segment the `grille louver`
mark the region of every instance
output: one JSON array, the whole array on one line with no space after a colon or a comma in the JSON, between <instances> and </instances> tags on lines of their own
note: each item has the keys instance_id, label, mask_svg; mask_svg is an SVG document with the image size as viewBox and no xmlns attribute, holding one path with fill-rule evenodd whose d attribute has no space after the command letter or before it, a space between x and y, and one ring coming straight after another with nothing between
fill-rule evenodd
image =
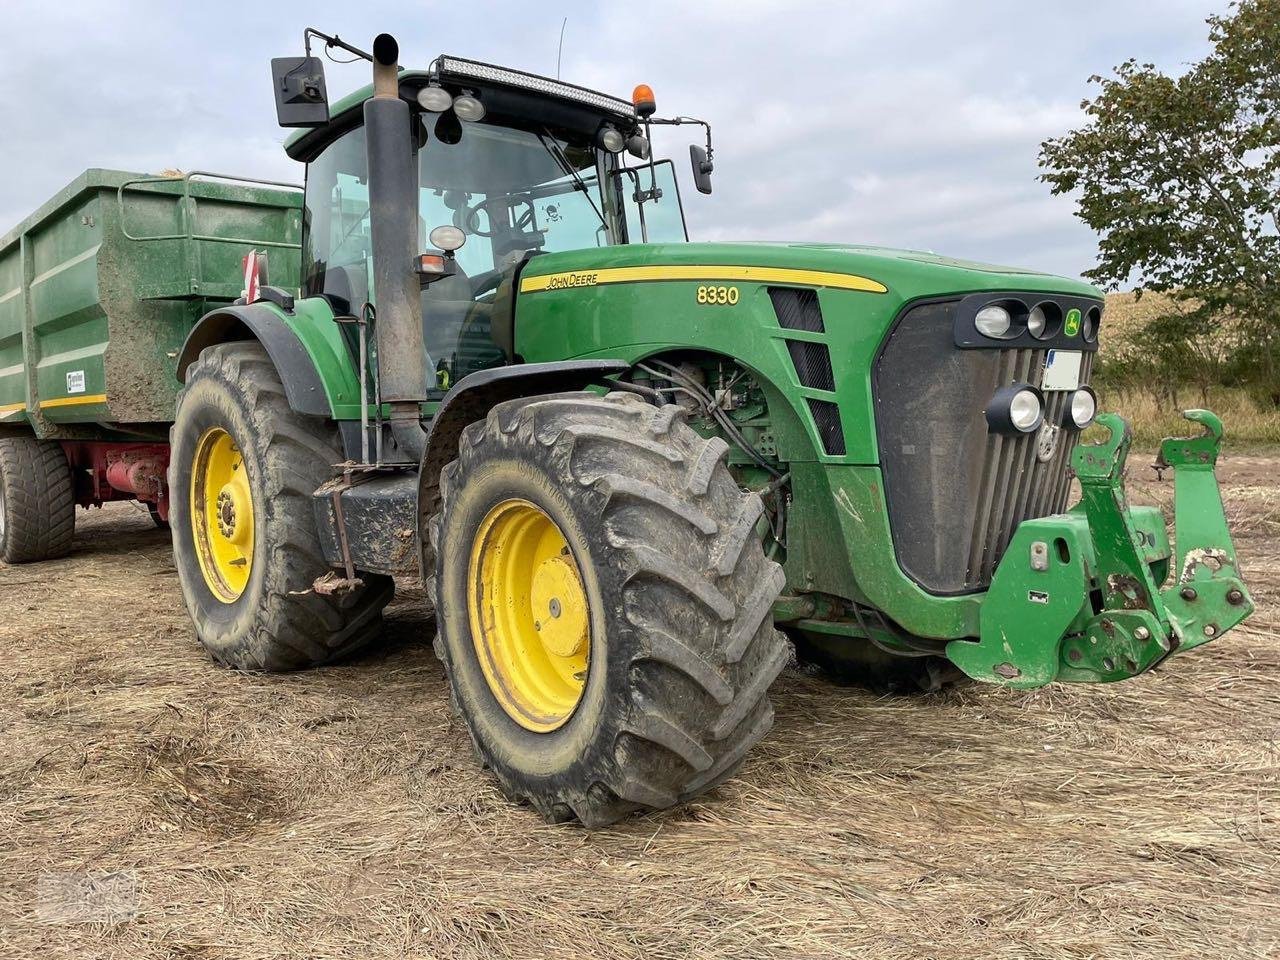
<instances>
[{"instance_id":1,"label":"grille louver","mask_svg":"<svg viewBox=\"0 0 1280 960\"><path fill-rule=\"evenodd\" d=\"M807 387L829 391L834 391L835 387L833 372L828 348L823 344L804 341L787 341L787 347L801 384Z\"/></svg>"},{"instance_id":2,"label":"grille louver","mask_svg":"<svg viewBox=\"0 0 1280 960\"><path fill-rule=\"evenodd\" d=\"M785 329L819 333L824 333L825 329L816 290L801 288L769 287L768 292L780 326Z\"/></svg>"}]
</instances>

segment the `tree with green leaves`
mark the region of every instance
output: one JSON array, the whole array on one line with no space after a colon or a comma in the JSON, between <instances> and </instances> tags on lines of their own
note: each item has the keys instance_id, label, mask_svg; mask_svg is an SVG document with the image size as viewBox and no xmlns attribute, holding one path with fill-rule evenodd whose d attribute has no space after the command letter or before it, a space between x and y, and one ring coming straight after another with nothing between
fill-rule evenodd
<instances>
[{"instance_id":1,"label":"tree with green leaves","mask_svg":"<svg viewBox=\"0 0 1280 960\"><path fill-rule=\"evenodd\" d=\"M1179 308L1152 322L1144 334L1148 347L1189 337L1216 342L1230 377L1270 405L1280 404L1280 0L1240 0L1223 16L1208 19L1213 52L1175 77L1132 59L1118 66L1111 77L1092 77L1100 92L1081 104L1088 120L1081 128L1043 144L1040 163L1053 194L1075 194L1080 218L1101 235L1098 264L1085 275L1110 290L1126 285L1169 294ZM1171 349L1165 355L1193 362L1203 351ZM1151 373L1179 376L1177 367Z\"/></svg>"}]
</instances>

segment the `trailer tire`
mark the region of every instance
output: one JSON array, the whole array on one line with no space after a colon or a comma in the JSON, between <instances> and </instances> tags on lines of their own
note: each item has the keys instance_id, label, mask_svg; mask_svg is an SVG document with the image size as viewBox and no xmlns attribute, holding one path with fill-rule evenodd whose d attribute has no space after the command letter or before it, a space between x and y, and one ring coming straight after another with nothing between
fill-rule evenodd
<instances>
[{"instance_id":1,"label":"trailer tire","mask_svg":"<svg viewBox=\"0 0 1280 960\"><path fill-rule=\"evenodd\" d=\"M767 690L791 657L790 646L772 623L771 608L785 581L780 567L765 558L755 528L762 508L758 496L740 490L724 464L724 441L703 439L684 422L681 407L650 405L632 394L571 393L505 401L462 432L459 457L441 472L441 510L429 522L436 558L437 651L449 676L453 706L469 730L476 751L509 798L527 802L550 822L577 819L589 828L609 824L636 810L667 808L707 791L730 776L774 722ZM579 657L565 708L543 713L522 706L539 703L537 687L519 679L523 664L554 660L547 651L570 649ZM538 586L547 567L571 567L578 584L546 599ZM521 641L504 655L498 618L524 595L530 600L518 618L502 620ZM563 644L561 610L579 610L570 632L580 645ZM517 524L510 540L501 525ZM518 584L531 570L528 590Z\"/></svg>"},{"instance_id":2,"label":"trailer tire","mask_svg":"<svg viewBox=\"0 0 1280 960\"><path fill-rule=\"evenodd\" d=\"M332 422L295 412L287 402L281 378L263 347L253 340L208 346L189 369L171 432L170 515L175 561L186 605L201 643L215 660L232 668L277 671L308 667L334 660L370 642L380 631L382 610L394 592L391 577L363 573L364 586L352 592L328 596L314 592L313 582L330 570L318 539L312 492L332 476L332 465L343 459L338 431ZM217 495L213 511L205 498L217 464L232 477ZM242 555L228 560L227 555L243 548ZM249 538L237 545L230 538Z\"/></svg>"},{"instance_id":3,"label":"trailer tire","mask_svg":"<svg viewBox=\"0 0 1280 960\"><path fill-rule=\"evenodd\" d=\"M74 536L76 507L72 474L62 447L55 441L41 441L31 437L9 437L0 439L0 560L13 564L37 562L65 556L70 550Z\"/></svg>"}]
</instances>

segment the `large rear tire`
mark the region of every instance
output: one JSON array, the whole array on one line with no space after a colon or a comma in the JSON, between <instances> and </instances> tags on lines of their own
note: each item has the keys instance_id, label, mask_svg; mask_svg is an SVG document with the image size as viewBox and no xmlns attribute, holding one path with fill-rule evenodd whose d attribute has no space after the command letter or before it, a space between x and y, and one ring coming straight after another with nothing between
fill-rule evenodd
<instances>
[{"instance_id":1,"label":"large rear tire","mask_svg":"<svg viewBox=\"0 0 1280 960\"><path fill-rule=\"evenodd\" d=\"M453 701L470 732L478 755L493 770L508 797L526 801L551 822L576 818L589 827L608 824L635 810L668 807L705 791L729 777L773 723L768 688L789 660L790 647L772 623L771 606L785 584L781 568L764 557L756 530L762 507L758 496L740 491L724 464L725 442L704 439L686 425L678 406L654 407L631 395L575 393L505 402L462 433L459 458L441 476L441 508L429 527L436 558L437 651L449 676Z\"/></svg>"},{"instance_id":2,"label":"large rear tire","mask_svg":"<svg viewBox=\"0 0 1280 960\"><path fill-rule=\"evenodd\" d=\"M254 341L209 346L189 370L171 433L170 514L176 564L185 601L200 641L216 661L238 669L287 670L322 664L367 644L380 630L382 609L394 593L390 577L363 574L364 586L353 592L328 597L314 592L312 583L330 569L319 543L311 494L333 474L332 465L343 458L337 430L332 423L297 413L287 404L281 379L263 348Z\"/></svg>"},{"instance_id":3,"label":"large rear tire","mask_svg":"<svg viewBox=\"0 0 1280 960\"><path fill-rule=\"evenodd\" d=\"M9 437L0 440L0 560L13 564L37 562L65 556L71 549L75 525L75 501L73 478L64 452L58 442L37 440L30 437Z\"/></svg>"}]
</instances>

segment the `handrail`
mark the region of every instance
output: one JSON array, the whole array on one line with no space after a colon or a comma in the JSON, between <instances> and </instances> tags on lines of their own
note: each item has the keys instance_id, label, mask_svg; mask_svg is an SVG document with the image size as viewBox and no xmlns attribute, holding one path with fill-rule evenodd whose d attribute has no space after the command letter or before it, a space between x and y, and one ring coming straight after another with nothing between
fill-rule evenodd
<instances>
[{"instance_id":1,"label":"handrail","mask_svg":"<svg viewBox=\"0 0 1280 960\"><path fill-rule=\"evenodd\" d=\"M227 175L205 171L192 171L180 176L162 176L134 178L119 185L117 192L117 200L121 231L126 239L139 242L169 240L207 241L259 247L273 247L289 249L301 249L301 243L292 243L284 241L221 237L194 233L188 211L192 199L190 188L193 178L199 178L283 188L302 192L303 188L297 184L256 178ZM183 190L181 211L185 232L164 235L136 236L128 233L123 196L126 189L138 184L174 183L179 181L183 182Z\"/></svg>"}]
</instances>

